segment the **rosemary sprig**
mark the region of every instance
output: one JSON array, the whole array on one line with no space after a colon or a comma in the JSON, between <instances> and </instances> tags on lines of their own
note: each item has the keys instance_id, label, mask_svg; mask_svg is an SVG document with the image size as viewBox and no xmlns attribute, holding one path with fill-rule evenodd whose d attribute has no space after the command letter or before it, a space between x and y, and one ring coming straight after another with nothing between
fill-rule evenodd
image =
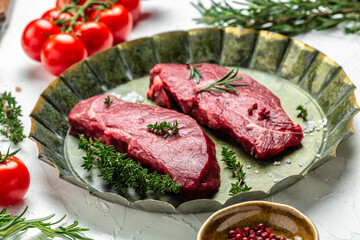
<instances>
[{"instance_id":1,"label":"rosemary sprig","mask_svg":"<svg viewBox=\"0 0 360 240\"><path fill-rule=\"evenodd\" d=\"M246 86L246 84L232 83L235 81L242 79L242 77L236 77L236 76L238 72L238 68L234 73L234 70L232 69L220 79L203 87L198 91L201 92L205 91L222 92L228 92L233 93L238 95L238 91L236 90L235 86Z\"/></svg>"},{"instance_id":2,"label":"rosemary sprig","mask_svg":"<svg viewBox=\"0 0 360 240\"><path fill-rule=\"evenodd\" d=\"M299 118L303 118L303 120L306 120L307 118L307 111L302 105L298 105L296 109L296 110L300 110L300 113L296 116Z\"/></svg>"},{"instance_id":3,"label":"rosemary sprig","mask_svg":"<svg viewBox=\"0 0 360 240\"><path fill-rule=\"evenodd\" d=\"M200 79L201 79L203 75L197 68L197 67L201 67L202 66L201 64L197 65L193 65L187 64L188 69L190 69L190 73L189 80L196 78L194 79L196 79L196 83L198 84L200 83Z\"/></svg>"},{"instance_id":4,"label":"rosemary sprig","mask_svg":"<svg viewBox=\"0 0 360 240\"><path fill-rule=\"evenodd\" d=\"M17 105L15 98L11 96L11 92L3 92L0 98L0 134L8 138L15 144L20 142L26 137L23 133L23 127L19 117L22 116L21 111L21 107Z\"/></svg>"},{"instance_id":5,"label":"rosemary sprig","mask_svg":"<svg viewBox=\"0 0 360 240\"><path fill-rule=\"evenodd\" d=\"M65 216L61 218L57 221L52 223L50 222L44 222L56 216L53 214L43 218L27 220L23 216L29 207L26 207L23 212L19 215L12 215L6 212L7 208L2 209L0 212L0 239L4 239L15 235L26 230L31 228L35 228L39 230L47 236L52 239L56 237L71 240L79 239L84 240L91 240L91 238L88 238L82 235L81 232L90 230L83 228L77 227L78 223L76 220L74 223L66 227L59 226L58 228L51 228L51 226L60 223L65 217Z\"/></svg>"},{"instance_id":6,"label":"rosemary sprig","mask_svg":"<svg viewBox=\"0 0 360 240\"><path fill-rule=\"evenodd\" d=\"M162 175L156 172L148 173L148 169L142 167L139 163L127 158L127 154L116 152L113 145L107 146L96 139L94 140L90 139L88 140L81 134L78 148L86 151L86 156L82 158L85 160L82 167L88 170L92 169L94 167L94 163L96 160L98 164L97 166L100 172L99 176L109 184L114 186L116 191L121 195L125 194L128 188L133 188L141 196L145 196L146 192L152 190L157 193L161 194L170 193L174 193L176 194L180 192L180 185L174 180L167 174Z\"/></svg>"},{"instance_id":7,"label":"rosemary sprig","mask_svg":"<svg viewBox=\"0 0 360 240\"><path fill-rule=\"evenodd\" d=\"M360 3L356 0L282 0L278 1L270 0L245 0L241 2L234 1L230 4L225 1L217 2L211 0L211 7L205 7L200 1L196 4L192 3L195 8L199 11L202 17L194 20L198 23L203 23L219 27L234 26L242 26L246 28L261 29L277 32L290 36L308 32L315 29L320 30L332 28L343 22L347 23L345 30L346 33L355 33L360 31Z\"/></svg>"},{"instance_id":8,"label":"rosemary sprig","mask_svg":"<svg viewBox=\"0 0 360 240\"><path fill-rule=\"evenodd\" d=\"M233 196L241 192L245 192L249 191L253 187L248 187L245 183L245 172L243 172L242 167L243 169L243 165L238 162L236 158L234 150L230 150L226 147L222 147L222 151L221 154L223 157L221 160L226 163L228 168L233 171L233 175L237 180L237 181L234 185L234 183L231 184L231 188L229 192L229 196Z\"/></svg>"},{"instance_id":9,"label":"rosemary sprig","mask_svg":"<svg viewBox=\"0 0 360 240\"><path fill-rule=\"evenodd\" d=\"M165 139L166 138L171 134L175 134L178 133L179 129L177 120L176 119L173 123L164 121L159 124L157 122L154 124L148 124L146 129L156 134L163 135Z\"/></svg>"},{"instance_id":10,"label":"rosemary sprig","mask_svg":"<svg viewBox=\"0 0 360 240\"><path fill-rule=\"evenodd\" d=\"M105 99L104 104L109 106L113 103L113 99L112 101L108 95Z\"/></svg>"}]
</instances>

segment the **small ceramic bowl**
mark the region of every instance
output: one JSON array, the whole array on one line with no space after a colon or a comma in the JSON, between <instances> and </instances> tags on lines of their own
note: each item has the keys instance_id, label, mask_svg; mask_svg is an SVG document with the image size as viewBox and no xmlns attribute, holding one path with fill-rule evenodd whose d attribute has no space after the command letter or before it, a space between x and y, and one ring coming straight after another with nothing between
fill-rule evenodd
<instances>
[{"instance_id":1,"label":"small ceramic bowl","mask_svg":"<svg viewBox=\"0 0 360 240\"><path fill-rule=\"evenodd\" d=\"M203 225L199 231L197 238L197 240L226 240L229 238L228 233L231 230L237 228L254 227L263 222L268 227L272 227L273 233L279 236L285 236L289 239L295 240L299 239L304 240L319 240L318 232L311 220L298 210L290 206L277 203L262 201L249 201L230 206L214 213Z\"/></svg>"}]
</instances>

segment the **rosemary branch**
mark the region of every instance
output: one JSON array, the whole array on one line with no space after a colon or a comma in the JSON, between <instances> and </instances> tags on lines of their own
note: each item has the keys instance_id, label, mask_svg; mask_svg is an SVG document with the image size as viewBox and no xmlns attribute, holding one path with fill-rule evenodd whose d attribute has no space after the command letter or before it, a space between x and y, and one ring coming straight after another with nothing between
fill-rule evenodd
<instances>
[{"instance_id":1,"label":"rosemary branch","mask_svg":"<svg viewBox=\"0 0 360 240\"><path fill-rule=\"evenodd\" d=\"M52 223L50 222L44 222L56 216L53 214L43 218L27 220L27 219L23 217L28 208L27 206L20 215L12 215L6 212L7 208L2 209L0 212L0 239L4 239L15 235L26 230L31 228L35 228L39 230L47 236L52 239L56 237L71 240L79 239L84 240L92 240L82 235L81 236L81 232L90 230L83 228L77 227L78 223L79 222L75 221L71 225L64 227L60 226L57 228L51 228L51 226L59 223L66 217L64 216L57 221Z\"/></svg>"},{"instance_id":2,"label":"rosemary branch","mask_svg":"<svg viewBox=\"0 0 360 240\"><path fill-rule=\"evenodd\" d=\"M355 33L360 31L360 2L357 0L284 0L277 1L273 0L246 0L242 2L232 1L231 5L227 1L217 2L211 0L211 7L206 7L200 2L191 4L201 13L201 18L193 19L198 23L203 23L219 27L234 26L242 26L246 28L260 29L277 32L285 35L292 36L308 32L315 29L320 30L332 28L342 23L346 23L345 28L345 33Z\"/></svg>"},{"instance_id":3,"label":"rosemary branch","mask_svg":"<svg viewBox=\"0 0 360 240\"><path fill-rule=\"evenodd\" d=\"M121 195L126 193L128 188L133 188L141 196L145 196L146 192L150 190L160 194L170 193L174 193L176 194L180 192L180 185L175 183L177 182L171 179L170 175L166 174L163 175L156 172L148 173L148 169L142 167L139 163L127 158L127 154L116 152L113 145L107 146L96 139L94 140L91 139L87 140L83 135L79 135L80 139L78 147L86 151L86 156L83 157L84 161L82 167L87 170L94 168L94 162L97 161L97 166L100 172L99 176L109 184L114 186L116 191Z\"/></svg>"},{"instance_id":4,"label":"rosemary branch","mask_svg":"<svg viewBox=\"0 0 360 240\"><path fill-rule=\"evenodd\" d=\"M199 92L207 91L220 92L228 92L233 93L238 95L238 92L235 87L238 86L246 86L246 84L232 83L235 81L242 79L242 77L236 77L236 76L238 72L238 68L236 71L232 70L231 70L220 79L212 83L208 84L200 89Z\"/></svg>"},{"instance_id":5,"label":"rosemary branch","mask_svg":"<svg viewBox=\"0 0 360 240\"><path fill-rule=\"evenodd\" d=\"M197 69L197 67L201 67L202 66L201 64L197 65L193 65L187 64L188 69L190 69L190 73L189 80L196 78L196 83L199 84L203 74Z\"/></svg>"},{"instance_id":6,"label":"rosemary branch","mask_svg":"<svg viewBox=\"0 0 360 240\"><path fill-rule=\"evenodd\" d=\"M237 182L231 184L231 188L229 192L229 195L233 196L241 192L246 192L252 189L245 184L245 172L243 172L243 165L238 162L236 158L234 150L230 150L226 147L222 147L222 150L221 154L223 157L221 160L226 163L228 168L233 171L233 175L237 180Z\"/></svg>"}]
</instances>

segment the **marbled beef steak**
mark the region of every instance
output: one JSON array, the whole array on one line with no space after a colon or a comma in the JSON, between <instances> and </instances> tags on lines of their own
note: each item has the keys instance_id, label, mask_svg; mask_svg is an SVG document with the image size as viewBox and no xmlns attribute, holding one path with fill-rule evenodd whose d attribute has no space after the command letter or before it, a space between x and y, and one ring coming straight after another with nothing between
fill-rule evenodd
<instances>
[{"instance_id":1,"label":"marbled beef steak","mask_svg":"<svg viewBox=\"0 0 360 240\"><path fill-rule=\"evenodd\" d=\"M238 95L230 92L221 93L215 92L199 92L199 89L206 85L222 78L230 69L217 65L204 63L195 68L203 74L198 85L195 78L189 80L190 72L189 66L185 65L169 64L156 64L150 72L150 88L147 94L149 98L154 99L157 104L164 107L170 108L173 102L181 108L184 113L192 115L196 119L202 124L216 130L222 131L228 134L243 146L244 150L257 158L270 158L278 154L286 148L300 144L303 137L302 130L300 126L293 123L287 115L281 106L280 100L268 89L247 75L239 73L236 75L243 78L233 83L243 83L247 86L237 86Z\"/></svg>"},{"instance_id":2,"label":"marbled beef steak","mask_svg":"<svg viewBox=\"0 0 360 240\"><path fill-rule=\"evenodd\" d=\"M80 133L88 137L96 138L108 145L114 145L117 151L128 153L128 157L140 162L142 166L161 173L166 173L170 175L172 179L181 185L181 194L190 198L198 198L205 197L217 191L220 184L220 169L216 159L214 143L203 131L194 119L184 114L168 109L141 104L129 103L118 99L114 96L109 95L113 102L109 105L103 104L107 95L99 95L80 102L72 109L68 117L71 126L70 134L77 136ZM172 122L177 120L180 128L178 133L170 135L165 139L162 135L155 134L147 130L147 125L165 121Z\"/></svg>"}]
</instances>

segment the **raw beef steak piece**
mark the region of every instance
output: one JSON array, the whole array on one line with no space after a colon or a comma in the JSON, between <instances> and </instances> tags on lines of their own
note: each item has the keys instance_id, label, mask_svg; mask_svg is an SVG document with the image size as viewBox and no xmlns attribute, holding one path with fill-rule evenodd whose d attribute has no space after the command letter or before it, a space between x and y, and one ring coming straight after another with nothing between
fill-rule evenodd
<instances>
[{"instance_id":1,"label":"raw beef steak piece","mask_svg":"<svg viewBox=\"0 0 360 240\"><path fill-rule=\"evenodd\" d=\"M198 198L205 197L212 193L217 192L220 184L220 169L216 159L215 146L213 142L203 131L194 119L184 114L172 110L148 105L125 102L113 96L109 95L113 102L109 105L103 103L108 95L99 95L80 102L72 109L68 117L71 126L70 133L72 135L84 134L86 137L97 138L103 143L109 145L114 145L115 149L120 152L127 153L129 158L140 162L142 166L148 168L152 171L169 174L171 178L181 185L181 194L190 198ZM174 122L177 119L179 127L179 133L169 135L165 140L164 136L155 134L147 130L147 125L162 122Z\"/></svg>"},{"instance_id":2,"label":"raw beef steak piece","mask_svg":"<svg viewBox=\"0 0 360 240\"><path fill-rule=\"evenodd\" d=\"M288 147L295 146L301 143L303 136L301 127L293 123L287 115L281 106L279 98L274 95L271 91L250 77L244 74L238 73L237 76L243 78L232 83L244 83L247 86L236 86L239 95L229 92L222 93L216 92L199 92L200 88L221 78L230 71L227 68L213 64L203 63L195 68L203 74L198 85L195 78L189 80L190 72L189 65L165 64L156 64L150 72L150 88L147 94L148 98L154 99L158 105L170 108L173 102L181 108L184 113L192 115L196 119L202 124L216 130L219 130L228 134L243 146L244 150L257 158L270 158L276 155Z\"/></svg>"}]
</instances>

